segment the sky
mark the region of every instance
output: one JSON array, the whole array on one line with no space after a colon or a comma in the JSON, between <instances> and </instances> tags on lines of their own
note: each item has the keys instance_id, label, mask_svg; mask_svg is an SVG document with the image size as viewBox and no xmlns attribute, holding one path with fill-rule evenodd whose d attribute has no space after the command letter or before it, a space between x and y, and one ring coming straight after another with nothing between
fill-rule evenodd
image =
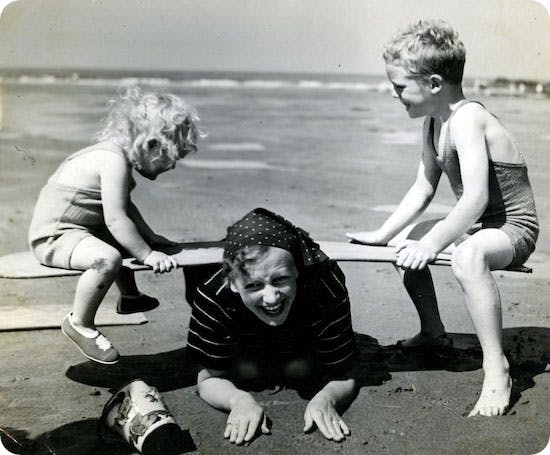
<instances>
[{"instance_id":1,"label":"sky","mask_svg":"<svg viewBox=\"0 0 550 455\"><path fill-rule=\"evenodd\" d=\"M502 77L550 80L550 16L544 5L533 0L217 0L18 0L7 5L0 17L0 67L47 67L172 70L223 70L283 72L313 72L383 74L384 66L381 56L383 44L399 29L421 18L439 18L448 21L458 32L467 49L466 77Z\"/></svg>"}]
</instances>

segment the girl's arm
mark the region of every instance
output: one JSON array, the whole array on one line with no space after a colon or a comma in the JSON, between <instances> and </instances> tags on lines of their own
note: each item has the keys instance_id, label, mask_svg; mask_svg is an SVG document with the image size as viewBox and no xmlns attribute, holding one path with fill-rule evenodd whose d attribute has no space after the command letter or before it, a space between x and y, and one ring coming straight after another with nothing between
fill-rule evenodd
<instances>
[{"instance_id":1,"label":"girl's arm","mask_svg":"<svg viewBox=\"0 0 550 455\"><path fill-rule=\"evenodd\" d=\"M321 390L316 394L308 404L304 416L305 425L304 432L309 431L315 423L323 435L328 439L336 441L341 441L346 436L350 434L350 430L338 413L337 409L347 405L355 398L357 391L356 381L353 379L347 379L343 380L335 380L331 381Z\"/></svg>"},{"instance_id":2,"label":"girl's arm","mask_svg":"<svg viewBox=\"0 0 550 455\"><path fill-rule=\"evenodd\" d=\"M489 157L486 145L484 111L482 107L473 103L465 106L453 117L450 127L450 133L457 151L460 164L460 170L463 187L463 194L446 218L438 223L421 239L420 243L427 246L437 254L452 243L477 222L487 206L489 199Z\"/></svg>"},{"instance_id":3,"label":"girl's arm","mask_svg":"<svg viewBox=\"0 0 550 455\"><path fill-rule=\"evenodd\" d=\"M126 160L120 155L108 152L103 154L100 166L100 180L102 200L105 222L109 230L117 241L132 255L142 262L149 256L152 250L141 235L136 226L128 214L130 169Z\"/></svg>"},{"instance_id":4,"label":"girl's arm","mask_svg":"<svg viewBox=\"0 0 550 455\"><path fill-rule=\"evenodd\" d=\"M230 442L237 444L250 441L256 433L259 427L264 434L268 434L270 431L267 425L267 418L262 407L256 401L250 393L237 388L231 381L223 377L226 372L203 369L198 373L197 382L199 395L206 402L214 408L225 411L229 411L226 427L224 431L224 437L229 439Z\"/></svg>"}]
</instances>

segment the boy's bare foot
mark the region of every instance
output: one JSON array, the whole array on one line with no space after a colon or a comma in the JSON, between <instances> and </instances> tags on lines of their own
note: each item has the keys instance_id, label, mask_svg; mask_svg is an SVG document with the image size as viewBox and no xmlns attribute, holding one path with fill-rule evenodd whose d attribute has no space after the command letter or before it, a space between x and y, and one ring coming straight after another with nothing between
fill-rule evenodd
<instances>
[{"instance_id":1,"label":"boy's bare foot","mask_svg":"<svg viewBox=\"0 0 550 455\"><path fill-rule=\"evenodd\" d=\"M421 332L416 335L410 338L405 340L401 340L396 343L397 347L402 348L432 347L443 348L448 348L452 347L452 339L444 332L436 336L428 335Z\"/></svg>"},{"instance_id":2,"label":"boy's bare foot","mask_svg":"<svg viewBox=\"0 0 550 455\"><path fill-rule=\"evenodd\" d=\"M484 364L485 376L480 397L472 410L468 416L470 417L479 415L482 416L494 416L503 415L507 409L509 405L512 387L512 381L508 371L508 364L506 361L505 368L500 367L496 368L488 368Z\"/></svg>"}]
</instances>

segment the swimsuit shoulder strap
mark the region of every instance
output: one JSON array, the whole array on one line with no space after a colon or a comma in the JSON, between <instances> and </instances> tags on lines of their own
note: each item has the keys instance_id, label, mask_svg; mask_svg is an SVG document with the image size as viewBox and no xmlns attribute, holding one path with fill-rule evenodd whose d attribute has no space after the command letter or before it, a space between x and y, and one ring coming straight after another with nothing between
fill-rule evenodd
<instances>
[{"instance_id":1,"label":"swimsuit shoulder strap","mask_svg":"<svg viewBox=\"0 0 550 455\"><path fill-rule=\"evenodd\" d=\"M457 111L462 107L467 104L471 103L475 103L480 105L484 108L486 107L480 102L476 100L462 99L464 100L459 101L455 107L452 111L450 116L449 117L448 121L450 121Z\"/></svg>"}]
</instances>

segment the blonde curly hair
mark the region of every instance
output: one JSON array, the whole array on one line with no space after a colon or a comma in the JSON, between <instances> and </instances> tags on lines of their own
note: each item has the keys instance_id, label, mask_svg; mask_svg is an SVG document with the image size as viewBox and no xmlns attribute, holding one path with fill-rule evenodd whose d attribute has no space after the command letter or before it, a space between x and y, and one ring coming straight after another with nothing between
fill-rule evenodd
<instances>
[{"instance_id":1,"label":"blonde curly hair","mask_svg":"<svg viewBox=\"0 0 550 455\"><path fill-rule=\"evenodd\" d=\"M153 92L143 93L138 86L131 86L121 91L118 98L110 100L108 113L102 121L102 127L95 137L100 141L110 141L121 147L125 152L129 161L134 167L138 167L146 161L150 162L162 158L175 162L189 153L197 150L197 139L207 136L195 125L200 119L194 107L175 95Z\"/></svg>"},{"instance_id":2,"label":"blonde curly hair","mask_svg":"<svg viewBox=\"0 0 550 455\"><path fill-rule=\"evenodd\" d=\"M394 36L384 47L383 58L387 64L394 64L402 66L413 75L421 77L428 77L433 74L438 74L446 81L452 84L460 84L462 80L466 56L466 50L456 31L447 23L441 20L420 20Z\"/></svg>"}]
</instances>

